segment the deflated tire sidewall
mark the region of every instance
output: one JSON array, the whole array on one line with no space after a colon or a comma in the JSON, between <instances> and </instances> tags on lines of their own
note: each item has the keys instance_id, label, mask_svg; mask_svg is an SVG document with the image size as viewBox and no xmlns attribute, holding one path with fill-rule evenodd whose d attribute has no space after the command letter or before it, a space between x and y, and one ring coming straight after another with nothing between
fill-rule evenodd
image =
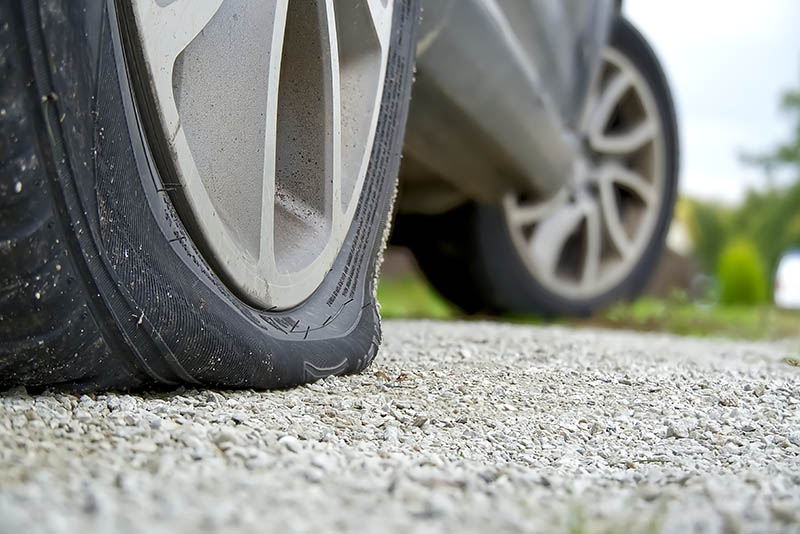
<instances>
[{"instance_id":1,"label":"deflated tire sidewall","mask_svg":"<svg viewBox=\"0 0 800 534\"><path fill-rule=\"evenodd\" d=\"M374 359L380 339L380 325L374 297L374 277L393 197L407 111L413 61L416 0L396 1L386 81L371 161L352 226L331 271L310 299L293 309L280 312L257 311L237 299L213 273L191 241L175 211L148 149L125 64L125 51L113 1L94 8L83 3L46 0L41 3L41 23L46 55L39 59L49 66L49 82L58 98L50 120L53 160L63 162L63 180L68 181L67 208L74 216L76 232L81 232L89 271L131 355L155 383L172 384L183 383L257 388L293 385L325 376L360 371Z\"/></svg>"}]
</instances>

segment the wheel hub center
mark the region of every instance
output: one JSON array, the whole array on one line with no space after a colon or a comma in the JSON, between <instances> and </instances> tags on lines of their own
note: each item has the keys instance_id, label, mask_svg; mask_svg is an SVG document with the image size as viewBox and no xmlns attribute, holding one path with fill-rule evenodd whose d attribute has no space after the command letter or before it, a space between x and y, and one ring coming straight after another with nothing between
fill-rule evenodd
<instances>
[{"instance_id":1,"label":"wheel hub center","mask_svg":"<svg viewBox=\"0 0 800 534\"><path fill-rule=\"evenodd\" d=\"M588 155L583 150L576 155L573 165L571 174L567 184L568 189L573 193L585 192L590 189L597 182L597 178L594 165Z\"/></svg>"}]
</instances>

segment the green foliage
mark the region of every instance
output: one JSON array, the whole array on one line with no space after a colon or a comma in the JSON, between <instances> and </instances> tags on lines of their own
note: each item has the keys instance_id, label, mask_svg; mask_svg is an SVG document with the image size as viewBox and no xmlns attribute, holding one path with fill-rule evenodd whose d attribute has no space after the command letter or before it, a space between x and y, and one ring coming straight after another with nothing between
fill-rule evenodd
<instances>
[{"instance_id":1,"label":"green foliage","mask_svg":"<svg viewBox=\"0 0 800 534\"><path fill-rule=\"evenodd\" d=\"M763 168L769 184L774 170L781 167L796 176L795 184L785 187L770 187L764 192L751 191L742 205L733 211L707 204L697 203L692 204L696 234L695 239L699 258L708 271L719 261L720 248L729 242L732 236L745 236L755 243L768 272L774 271L781 255L787 249L800 246L800 90L790 90L783 94L780 108L795 122L790 138L765 154L743 157L743 162Z\"/></svg>"},{"instance_id":2,"label":"green foliage","mask_svg":"<svg viewBox=\"0 0 800 534\"><path fill-rule=\"evenodd\" d=\"M683 216L692 234L698 258L707 272L712 273L720 262L722 249L732 241L735 236L747 237L756 247L767 272L773 272L781 256L787 249L800 247L800 91L795 90L784 93L780 108L795 121L791 138L765 154L742 156L745 163L763 168L769 184L773 172L780 167L796 175L795 184L782 187L770 187L764 192L750 191L742 205L736 208L732 208L691 200L684 201L688 215Z\"/></svg>"},{"instance_id":3,"label":"green foliage","mask_svg":"<svg viewBox=\"0 0 800 534\"><path fill-rule=\"evenodd\" d=\"M775 152L775 159L781 163L787 163L796 165L800 164L800 90L792 90L784 93L781 104L782 111L795 116L796 122L794 128L794 139L787 143L780 145Z\"/></svg>"},{"instance_id":4,"label":"green foliage","mask_svg":"<svg viewBox=\"0 0 800 534\"><path fill-rule=\"evenodd\" d=\"M797 326L800 321L800 312L778 309L766 304L759 306L704 306L689 302L648 298L644 298L631 302L621 302L614 305L605 312L592 319L592 322L604 327L629 329L644 331L658 331L693 336L712 336L747 339L797 339L799 334Z\"/></svg>"},{"instance_id":5,"label":"green foliage","mask_svg":"<svg viewBox=\"0 0 800 534\"><path fill-rule=\"evenodd\" d=\"M725 247L720 256L718 271L718 278L721 285L721 303L728 305L754 305L763 302L766 298L766 274L758 250L752 242L741 237Z\"/></svg>"},{"instance_id":6,"label":"green foliage","mask_svg":"<svg viewBox=\"0 0 800 534\"><path fill-rule=\"evenodd\" d=\"M780 257L787 249L800 246L800 225L797 221L800 216L800 181L791 187L759 195L751 194L740 210L742 219L738 225L759 247L764 260L771 271L775 269ZM800 161L797 168L800 172Z\"/></svg>"},{"instance_id":7,"label":"green foliage","mask_svg":"<svg viewBox=\"0 0 800 534\"><path fill-rule=\"evenodd\" d=\"M706 272L712 273L716 271L723 248L738 236L745 237L755 244L762 261L768 272L773 272L782 254L788 249L800 247L800 180L793 185L764 192L750 192L742 205L736 208L731 208L694 200L683 200L688 214L685 217L695 245L696 254Z\"/></svg>"},{"instance_id":8,"label":"green foliage","mask_svg":"<svg viewBox=\"0 0 800 534\"><path fill-rule=\"evenodd\" d=\"M800 312L777 309L767 304L759 306L702 306L692 302L684 295L677 293L670 299L641 298L633 302L620 302L588 319L563 318L556 320L533 316L522 316L504 317L509 321L522 324L556 324L580 327L601 327L664 332L693 336L715 336L746 339L797 339L800 320ZM411 274L400 277L382 277L378 289L382 315L387 318L416 318L427 317L445 319L468 319L455 310L440 297L420 275Z\"/></svg>"},{"instance_id":9,"label":"green foliage","mask_svg":"<svg viewBox=\"0 0 800 534\"><path fill-rule=\"evenodd\" d=\"M719 256L722 249L728 241L728 237L731 233L730 210L713 204L688 199L685 203L687 212L688 226L694 243L697 257L704 269L710 273L715 271Z\"/></svg>"},{"instance_id":10,"label":"green foliage","mask_svg":"<svg viewBox=\"0 0 800 534\"><path fill-rule=\"evenodd\" d=\"M381 307L381 316L388 318L425 318L448 319L456 317L457 313L453 306L439 295L421 276L404 276L400 277L381 277L377 290L377 297Z\"/></svg>"}]
</instances>

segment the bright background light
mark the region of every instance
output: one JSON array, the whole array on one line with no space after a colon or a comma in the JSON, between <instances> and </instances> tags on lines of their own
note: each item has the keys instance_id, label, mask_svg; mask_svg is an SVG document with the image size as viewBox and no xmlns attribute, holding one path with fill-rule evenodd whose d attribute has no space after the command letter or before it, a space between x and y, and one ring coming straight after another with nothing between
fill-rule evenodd
<instances>
[{"instance_id":1,"label":"bright background light","mask_svg":"<svg viewBox=\"0 0 800 534\"><path fill-rule=\"evenodd\" d=\"M800 0L768 0L760 3L724 0L679 0L658 2L651 0L624 0L624 12L648 38L662 61L673 90L681 129L682 153L681 192L695 197L731 203L740 202L748 188L763 188L766 184L764 173L740 163L740 152L763 153L789 137L791 123L778 109L780 95L787 89L800 87ZM778 174L778 183L795 177Z\"/></svg>"}]
</instances>

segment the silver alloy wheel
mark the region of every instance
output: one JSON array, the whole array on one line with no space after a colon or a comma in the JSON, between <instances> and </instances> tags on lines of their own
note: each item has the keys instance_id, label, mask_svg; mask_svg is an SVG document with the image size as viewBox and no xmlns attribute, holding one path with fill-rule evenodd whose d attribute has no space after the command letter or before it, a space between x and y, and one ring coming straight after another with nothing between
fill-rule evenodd
<instances>
[{"instance_id":1,"label":"silver alloy wheel","mask_svg":"<svg viewBox=\"0 0 800 534\"><path fill-rule=\"evenodd\" d=\"M630 60L613 48L603 50L603 62L591 85L577 129L582 148L570 178L559 192L547 200L531 201L512 193L504 199L504 213L515 247L531 275L547 289L559 296L570 299L589 299L598 297L618 284L632 271L643 255L655 230L665 187L665 134L654 95L645 79Z\"/></svg>"},{"instance_id":2,"label":"silver alloy wheel","mask_svg":"<svg viewBox=\"0 0 800 534\"><path fill-rule=\"evenodd\" d=\"M171 185L179 199L176 206L193 239L208 253L210 262L240 297L261 308L282 309L297 305L313 293L332 266L352 222L368 166L380 108L392 23L392 3L387 0L310 0L306 2L283 0L134 0L133 7L134 22L156 118L176 175Z\"/></svg>"}]
</instances>

